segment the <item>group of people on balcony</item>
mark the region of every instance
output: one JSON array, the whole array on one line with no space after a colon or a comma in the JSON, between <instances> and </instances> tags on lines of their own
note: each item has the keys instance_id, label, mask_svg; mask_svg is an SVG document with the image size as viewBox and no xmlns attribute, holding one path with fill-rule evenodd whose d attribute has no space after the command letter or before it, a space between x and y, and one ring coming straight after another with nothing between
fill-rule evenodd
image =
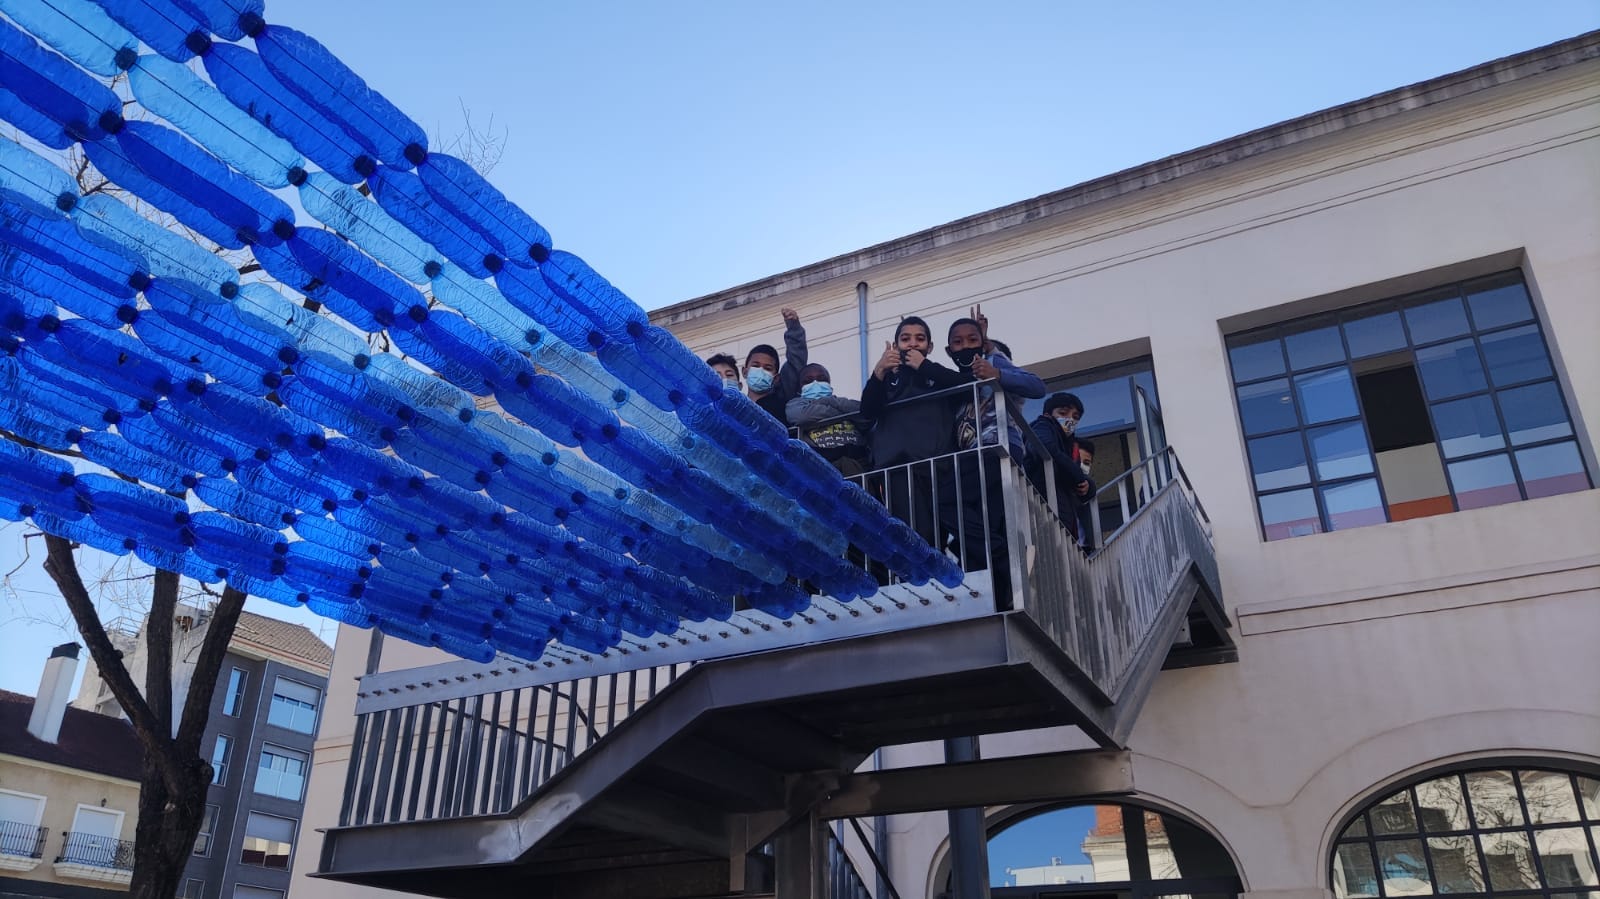
<instances>
[{"instance_id":1,"label":"group of people on balcony","mask_svg":"<svg viewBox=\"0 0 1600 899\"><path fill-rule=\"evenodd\" d=\"M785 355L781 365L776 347L764 343L750 349L741 368L734 356L719 353L705 360L730 388L740 390L850 477L872 473L862 482L933 545L954 551L967 571L990 570L997 597L1010 597L1009 553L1001 494L1002 467L1008 455L1042 494L1046 489L1046 467L1053 469L1056 491L1053 506L1083 548L1093 548L1090 510L1095 488L1088 471L1093 447L1074 433L1085 408L1070 392L1048 396L1042 414L1025 426L1021 401L1046 396L1044 380L1011 362L1009 347L991 338L981 308L975 305L968 315L951 323L945 337L951 367L934 360L933 331L921 317L904 318L877 360L858 400L836 395L827 368L808 361L805 331L795 310L783 308ZM995 384L1004 398L1006 434L1001 438ZM1037 440L1025 440L1024 427L1030 427Z\"/></svg>"}]
</instances>

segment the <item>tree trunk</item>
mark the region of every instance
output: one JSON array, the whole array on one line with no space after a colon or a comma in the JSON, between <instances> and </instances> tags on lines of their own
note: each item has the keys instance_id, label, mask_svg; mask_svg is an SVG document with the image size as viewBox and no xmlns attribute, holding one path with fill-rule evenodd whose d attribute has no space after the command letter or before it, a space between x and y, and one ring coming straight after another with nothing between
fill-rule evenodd
<instances>
[{"instance_id":1,"label":"tree trunk","mask_svg":"<svg viewBox=\"0 0 1600 899\"><path fill-rule=\"evenodd\" d=\"M181 887L185 868L193 852L204 811L204 799L210 776L210 764L197 758L184 765L181 778L185 783L180 795L175 798L168 787L166 775L158 764L147 758L144 765L139 802L139 813L135 831L134 869L129 891L130 899L173 899Z\"/></svg>"},{"instance_id":2,"label":"tree trunk","mask_svg":"<svg viewBox=\"0 0 1600 899\"><path fill-rule=\"evenodd\" d=\"M70 541L46 534L46 571L56 582L102 675L126 714L144 750L130 892L131 899L173 899L181 885L204 814L204 803L213 773L211 764L200 757L200 745L218 675L245 601L245 594L230 586L224 589L198 654L183 713L174 734L171 695L171 614L177 598L178 577L168 572L156 573L151 614L147 624L151 666L162 670L146 672L150 696L140 693L105 631L91 597L78 572Z\"/></svg>"}]
</instances>

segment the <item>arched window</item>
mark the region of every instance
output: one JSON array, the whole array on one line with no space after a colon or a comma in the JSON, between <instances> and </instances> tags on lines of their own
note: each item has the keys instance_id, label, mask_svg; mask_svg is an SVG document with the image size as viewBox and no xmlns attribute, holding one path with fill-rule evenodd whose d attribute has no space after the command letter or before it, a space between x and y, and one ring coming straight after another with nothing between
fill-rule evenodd
<instances>
[{"instance_id":1,"label":"arched window","mask_svg":"<svg viewBox=\"0 0 1600 899\"><path fill-rule=\"evenodd\" d=\"M1510 896L1555 899L1600 897L1600 893L1573 892L1600 886L1600 777L1528 765L1437 773L1378 799L1352 818L1340 834L1331 861L1331 883L1337 899L1376 899L1380 897L1451 895Z\"/></svg>"},{"instance_id":2,"label":"arched window","mask_svg":"<svg viewBox=\"0 0 1600 899\"><path fill-rule=\"evenodd\" d=\"M1236 897L1242 887L1229 854L1213 837L1195 825L1172 814L1129 804L1108 803L1047 808L1010 821L990 835L988 843L992 895L998 899L1046 899L1084 895L1140 899L1163 896L1221 899Z\"/></svg>"}]
</instances>

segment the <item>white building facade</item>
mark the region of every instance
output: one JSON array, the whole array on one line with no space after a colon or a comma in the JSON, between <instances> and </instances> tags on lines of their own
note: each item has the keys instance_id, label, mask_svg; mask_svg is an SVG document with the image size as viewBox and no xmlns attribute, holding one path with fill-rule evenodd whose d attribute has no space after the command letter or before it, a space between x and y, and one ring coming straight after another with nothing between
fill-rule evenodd
<instances>
[{"instance_id":1,"label":"white building facade","mask_svg":"<svg viewBox=\"0 0 1600 899\"><path fill-rule=\"evenodd\" d=\"M1275 899L1600 890L1600 492L1594 490L1600 402L1600 32L1313 115L655 313L654 318L703 356L781 341L780 306L800 310L814 360L828 366L838 393L850 396L903 315L927 318L936 336L977 303L1020 365L1103 406L1096 472L1129 453L1103 382L1128 376L1148 391L1210 519L1239 661L1162 672L1129 740L1136 793L1125 802L1192 825L1222 847L1241 893ZM342 629L306 807L307 825L334 822L352 735L353 677L368 669L367 633ZM936 812L890 819L887 864L900 896L936 896L948 888L946 817ZM1062 729L984 737L984 757L1088 747L1076 730ZM303 844L297 856L295 896L358 895L358 889L303 879L319 853ZM389 670L438 661L439 655L389 642L377 667ZM889 767L938 762L936 745L888 748ZM992 832L1048 804L989 810Z\"/></svg>"}]
</instances>

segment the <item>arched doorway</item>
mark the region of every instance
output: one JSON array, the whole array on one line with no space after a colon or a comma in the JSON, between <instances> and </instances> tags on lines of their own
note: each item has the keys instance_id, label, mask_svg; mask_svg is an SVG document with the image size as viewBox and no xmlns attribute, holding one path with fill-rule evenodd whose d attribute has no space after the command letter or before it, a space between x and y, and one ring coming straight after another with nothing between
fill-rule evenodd
<instances>
[{"instance_id":1,"label":"arched doorway","mask_svg":"<svg viewBox=\"0 0 1600 899\"><path fill-rule=\"evenodd\" d=\"M1229 853L1216 839L1195 824L1168 812L1128 803L1093 803L1046 807L1010 819L990 834L988 844L992 896L996 899L1089 899L1153 899L1157 897L1191 897L1195 899L1234 899L1243 887Z\"/></svg>"},{"instance_id":2,"label":"arched doorway","mask_svg":"<svg viewBox=\"0 0 1600 899\"><path fill-rule=\"evenodd\" d=\"M1340 831L1330 863L1330 884L1337 899L1383 899L1400 896L1466 896L1559 899L1600 896L1600 892L1585 892L1600 886L1600 774L1538 765L1505 764L1489 766L1436 770L1397 789L1390 789L1352 815Z\"/></svg>"}]
</instances>

